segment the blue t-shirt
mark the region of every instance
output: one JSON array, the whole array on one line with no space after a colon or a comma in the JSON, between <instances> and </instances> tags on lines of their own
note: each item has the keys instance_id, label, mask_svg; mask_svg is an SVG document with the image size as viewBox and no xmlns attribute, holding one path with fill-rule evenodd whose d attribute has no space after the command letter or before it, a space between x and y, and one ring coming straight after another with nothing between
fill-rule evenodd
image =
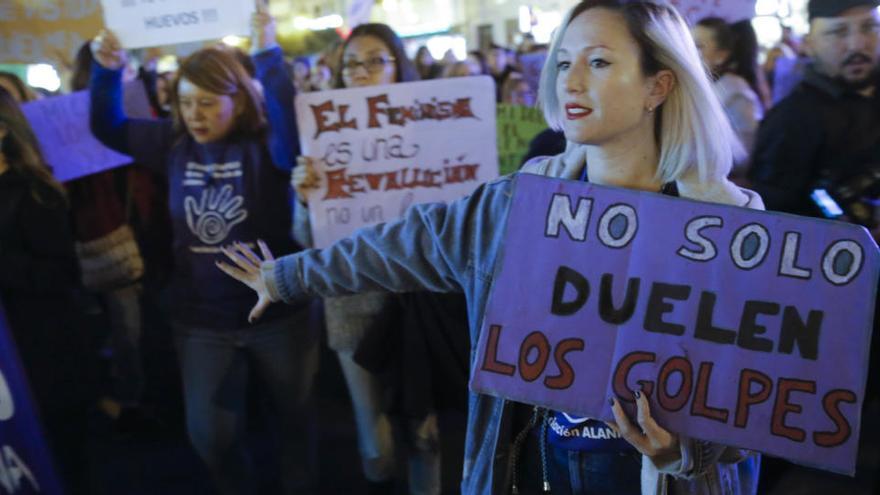
<instances>
[{"instance_id":1,"label":"blue t-shirt","mask_svg":"<svg viewBox=\"0 0 880 495\"><path fill-rule=\"evenodd\" d=\"M563 412L556 412L549 418L548 437L552 445L562 449L589 452L614 453L634 452L635 448L603 422L583 417L573 416Z\"/></svg>"},{"instance_id":2,"label":"blue t-shirt","mask_svg":"<svg viewBox=\"0 0 880 495\"><path fill-rule=\"evenodd\" d=\"M172 218L174 269L171 285L171 318L179 324L217 330L245 328L256 297L250 289L217 269L215 261L223 258L221 247L238 240L258 252L257 241L263 239L275 255L295 252L297 248L290 235L291 222L289 172L299 152L293 105L293 86L286 74L280 49L275 48L255 56L254 61L265 91L266 111L270 124L267 136L230 137L218 142L200 145L189 135L175 132L171 121L129 119L124 114L121 103L121 72L94 66L91 83L92 113L95 134L105 145L131 156L139 163L165 175L169 186L169 210ZM261 319L265 322L289 316L298 309L274 304Z\"/></svg>"}]
</instances>

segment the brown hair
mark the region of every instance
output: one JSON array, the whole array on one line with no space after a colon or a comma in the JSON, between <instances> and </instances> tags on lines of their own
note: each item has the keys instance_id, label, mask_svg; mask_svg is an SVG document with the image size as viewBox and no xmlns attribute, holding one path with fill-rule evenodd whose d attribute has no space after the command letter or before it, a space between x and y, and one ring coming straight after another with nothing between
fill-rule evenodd
<instances>
[{"instance_id":1,"label":"brown hair","mask_svg":"<svg viewBox=\"0 0 880 495\"><path fill-rule=\"evenodd\" d=\"M259 136L263 134L267 125L260 97L247 71L229 50L210 46L196 52L184 60L171 86L170 97L173 121L176 132L184 133L186 129L179 107L179 85L181 79L185 79L201 89L219 95L231 96L242 113L236 119L230 135Z\"/></svg>"},{"instance_id":2,"label":"brown hair","mask_svg":"<svg viewBox=\"0 0 880 495\"><path fill-rule=\"evenodd\" d=\"M5 71L0 71L0 78L7 80L16 88L17 95L10 94L15 100L23 103L32 101L37 99L36 93L25 84L19 76L14 73Z\"/></svg>"},{"instance_id":3,"label":"brown hair","mask_svg":"<svg viewBox=\"0 0 880 495\"><path fill-rule=\"evenodd\" d=\"M85 42L78 51L75 57L70 82L71 91L79 91L87 89L89 86L92 67L94 59L89 42Z\"/></svg>"},{"instance_id":4,"label":"brown hair","mask_svg":"<svg viewBox=\"0 0 880 495\"><path fill-rule=\"evenodd\" d=\"M53 176L49 167L45 161L37 140L30 125L21 111L18 102L8 91L0 86L0 124L6 128L7 133L3 139L0 148L11 170L20 176L24 177L31 185L31 192L35 199L41 203L48 204L56 198L46 197L38 186L42 184L57 192L62 201L66 204L66 194L64 188Z\"/></svg>"},{"instance_id":5,"label":"brown hair","mask_svg":"<svg viewBox=\"0 0 880 495\"><path fill-rule=\"evenodd\" d=\"M759 46L756 34L749 20L731 24L721 18L715 17L709 17L698 21L696 25L709 29L713 34L714 40L720 48L729 52L728 57L719 69L718 77L729 72L744 78L759 99L765 111L771 99L769 94L770 92L763 72L758 65Z\"/></svg>"}]
</instances>

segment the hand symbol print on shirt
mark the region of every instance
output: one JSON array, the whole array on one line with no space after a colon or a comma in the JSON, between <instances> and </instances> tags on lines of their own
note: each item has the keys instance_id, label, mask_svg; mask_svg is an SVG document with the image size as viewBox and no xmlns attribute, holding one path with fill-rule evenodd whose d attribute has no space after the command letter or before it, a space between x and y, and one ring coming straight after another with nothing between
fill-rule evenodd
<instances>
[{"instance_id":1,"label":"hand symbol print on shirt","mask_svg":"<svg viewBox=\"0 0 880 495\"><path fill-rule=\"evenodd\" d=\"M248 215L247 211L241 208L244 201L243 196L233 196L233 187L225 184L221 189L211 188L203 190L199 201L194 196L187 196L184 201L184 207L187 223L191 231L205 244L214 245L224 241L233 227L246 219Z\"/></svg>"}]
</instances>

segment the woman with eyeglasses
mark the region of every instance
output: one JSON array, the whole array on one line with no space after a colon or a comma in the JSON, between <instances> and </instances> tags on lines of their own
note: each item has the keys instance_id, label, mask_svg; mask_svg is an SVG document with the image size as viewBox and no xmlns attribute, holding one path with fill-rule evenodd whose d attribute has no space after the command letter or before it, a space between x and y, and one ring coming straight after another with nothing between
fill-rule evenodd
<instances>
[{"instance_id":1,"label":"woman with eyeglasses","mask_svg":"<svg viewBox=\"0 0 880 495\"><path fill-rule=\"evenodd\" d=\"M373 348L365 353L360 347L366 336L375 341L373 336L405 333L401 339L412 339L416 330L424 331L424 320L433 319L436 325L446 328L457 326L466 334L466 315L463 299L417 292L398 296L387 293L372 293L324 299L325 316L329 347L336 352L347 383L354 410L363 469L372 493L392 493L395 473L392 425L383 400L385 388L378 375L355 361L354 355L373 354L372 362L382 361ZM419 80L415 67L406 55L401 41L388 25L373 23L357 26L342 47L341 70L337 71L335 85L337 89L375 86ZM414 414L417 418L407 421L406 433L411 447L408 457L409 479L409 494L439 494L440 486L440 463L437 418L432 409ZM292 175L292 184L300 201L294 217L294 237L303 247L312 245L306 198L308 191L320 185L311 157L300 157ZM394 358L396 362L382 365L402 371L397 375L408 375L411 370L406 362ZM462 378L462 403L466 387ZM386 350L386 355L404 354ZM396 394L406 394L397 387Z\"/></svg>"}]
</instances>

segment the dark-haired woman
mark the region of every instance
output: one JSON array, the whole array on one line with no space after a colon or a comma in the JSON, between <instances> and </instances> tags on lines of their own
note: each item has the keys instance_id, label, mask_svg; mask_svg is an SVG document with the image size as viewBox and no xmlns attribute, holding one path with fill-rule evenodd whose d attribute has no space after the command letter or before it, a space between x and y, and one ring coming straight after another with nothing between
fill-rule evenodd
<instances>
[{"instance_id":1,"label":"dark-haired woman","mask_svg":"<svg viewBox=\"0 0 880 495\"><path fill-rule=\"evenodd\" d=\"M85 176L65 183L69 196L75 237L79 244L80 262L85 288L93 293L107 317L109 344L112 350L111 371L113 394L99 401L100 408L110 417L117 420L124 414L139 414L145 383L141 349L141 341L145 323L149 318L144 308L145 303L156 299L158 290L168 279L171 269L170 221L167 210L167 187L162 176L144 166L132 165ZM70 84L72 92L88 89L94 59L88 41L76 53ZM142 82L148 94L152 79L142 67ZM133 257L120 254L134 252ZM98 260L110 263L94 263Z\"/></svg>"},{"instance_id":2,"label":"dark-haired woman","mask_svg":"<svg viewBox=\"0 0 880 495\"><path fill-rule=\"evenodd\" d=\"M759 123L769 102L769 94L764 76L758 65L758 46L756 37L748 21L732 25L719 18L705 18L698 22L692 32L702 59L712 76L714 82L713 87L723 106L730 122L747 151L751 151ZM743 176L748 163L744 160L736 164L732 172L736 176Z\"/></svg>"},{"instance_id":3,"label":"dark-haired woman","mask_svg":"<svg viewBox=\"0 0 880 495\"><path fill-rule=\"evenodd\" d=\"M80 326L75 299L79 289L77 263L67 201L63 188L52 176L33 133L13 96L0 87L0 297L53 453L62 477L71 493L86 493L84 451L87 413L94 391L86 336Z\"/></svg>"},{"instance_id":4,"label":"dark-haired woman","mask_svg":"<svg viewBox=\"0 0 880 495\"><path fill-rule=\"evenodd\" d=\"M252 20L257 78L264 87L267 112L247 71L230 51L208 47L185 59L171 88L172 120L145 121L126 118L122 111L120 75L125 55L113 33L104 32L92 43L96 61L91 85L93 133L104 143L168 177L175 271L171 283L171 315L182 373L189 438L211 472L221 493L249 493L255 482L242 445L245 431L247 386L251 374L263 381L278 414L283 493L309 493L313 491L307 445L308 426L303 415L317 366L317 340L309 325L307 304L274 312L258 324L250 324L248 307L253 299L247 291L217 276L213 263L225 244L236 242L250 250L297 249L288 232L291 220L287 177L299 148L292 106L294 90L275 39L274 24L268 13L257 12Z\"/></svg>"},{"instance_id":5,"label":"dark-haired woman","mask_svg":"<svg viewBox=\"0 0 880 495\"><path fill-rule=\"evenodd\" d=\"M429 80L439 77L442 71L442 66L436 63L427 46L421 46L417 51L413 61L417 72L421 80Z\"/></svg>"},{"instance_id":6,"label":"dark-haired woman","mask_svg":"<svg viewBox=\"0 0 880 495\"><path fill-rule=\"evenodd\" d=\"M410 494L428 495L440 492L440 462L436 404L414 406L413 396L434 397L433 391L426 391L430 385L425 382L417 393L407 385L419 370L431 374L424 348L431 345L416 341L423 336L427 339L439 333L427 330L433 327L450 333L449 341L466 342L466 314L463 297L418 292L395 296L385 292L324 299L329 347L336 351L349 389L356 420L363 470L373 493L386 493L392 489L395 467L394 445L391 422L383 400L384 388L375 370L380 366L361 366L366 361L387 363L385 356L405 356L390 360L397 369L397 395L406 406L401 414L409 418L407 432L411 449L408 459ZM391 28L384 24L373 23L357 26L343 45L342 66L336 77L335 88L367 87L419 80L416 68L406 56L401 41ZM300 157L300 164L293 170L292 183L301 202L319 181L311 158ZM298 209L294 224L295 237L304 246L312 245L307 207L303 202ZM466 369L459 380L449 374L444 378L451 389L459 388L462 404L466 388ZM389 341L407 350L420 347L421 352L393 351ZM364 349L364 337L373 342L380 341L380 345ZM377 334L400 336L398 339L376 339ZM368 354L372 356L355 361L356 350L359 358ZM460 337L456 338L456 328L460 329ZM453 344L451 354L458 354Z\"/></svg>"}]
</instances>

